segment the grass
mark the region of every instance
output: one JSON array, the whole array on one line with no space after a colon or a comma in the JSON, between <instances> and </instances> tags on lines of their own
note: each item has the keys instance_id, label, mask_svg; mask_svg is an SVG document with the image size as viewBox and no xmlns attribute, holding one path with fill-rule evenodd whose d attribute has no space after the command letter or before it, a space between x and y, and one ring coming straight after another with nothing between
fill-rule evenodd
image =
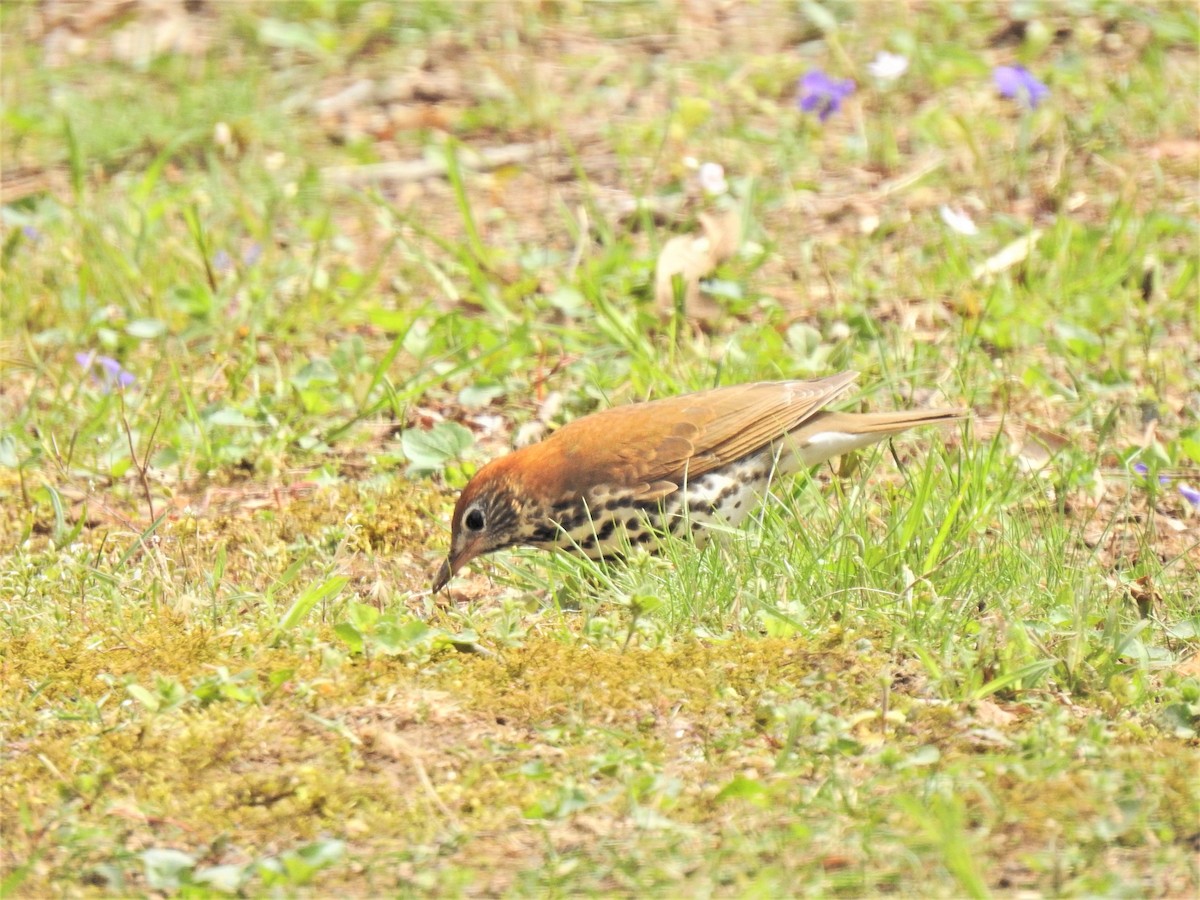
<instances>
[{"instance_id":1,"label":"grass","mask_svg":"<svg viewBox=\"0 0 1200 900\"><path fill-rule=\"evenodd\" d=\"M504 7L347 3L205 5L183 24L190 40L158 54L130 55L156 21L140 6L111 21L77 22L72 54L32 4L0 7L3 62L0 354L1 892L6 896L284 894L1118 894L1189 895L1197 892L1200 573L1196 508L1181 489L1200 488L1195 92L1200 26L1190 4L873 5L784 3L709 11L652 4ZM679 540L619 567L520 550L479 561L434 598L427 580L445 552L452 499L478 465L529 435L604 406L756 378L811 377L857 368L863 408L969 404L977 417L961 431L915 433L840 465L776 484L756 521L699 549ZM724 315L703 327L679 310L662 319L653 300L655 253L706 211L738 206L746 242L711 285ZM814 66L857 83L856 93L824 125L794 109L795 79ZM419 159L442 161L442 173L415 183L340 184L330 168ZM991 67L1024 64L1051 89L1036 111L995 96ZM469 150L545 140L556 149L488 172L470 166ZM876 83L865 67L881 47L907 55L911 68L891 86ZM706 198L685 158L722 163L732 193ZM988 275L979 267L1036 230L1029 255ZM366 79L371 92L331 114L312 105ZM939 207L961 207L980 227L974 238L948 229ZM123 389L101 355L135 379Z\"/></svg>"}]
</instances>

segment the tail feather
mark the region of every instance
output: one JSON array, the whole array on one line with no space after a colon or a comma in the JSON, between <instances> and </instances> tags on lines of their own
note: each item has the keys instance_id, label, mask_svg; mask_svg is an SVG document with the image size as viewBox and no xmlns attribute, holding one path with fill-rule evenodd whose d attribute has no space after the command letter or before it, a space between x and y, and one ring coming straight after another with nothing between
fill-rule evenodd
<instances>
[{"instance_id":1,"label":"tail feather","mask_svg":"<svg viewBox=\"0 0 1200 900\"><path fill-rule=\"evenodd\" d=\"M922 425L952 423L970 416L970 410L955 408L932 408L870 413L823 412L808 419L799 431L806 431L813 426L819 431L841 431L853 433L889 435Z\"/></svg>"},{"instance_id":2,"label":"tail feather","mask_svg":"<svg viewBox=\"0 0 1200 900\"><path fill-rule=\"evenodd\" d=\"M868 413L820 412L807 419L800 427L789 433L786 444L795 457L796 469L811 467L836 456L880 442L888 437L918 426L951 424L970 416L970 411L965 409L940 408Z\"/></svg>"}]
</instances>

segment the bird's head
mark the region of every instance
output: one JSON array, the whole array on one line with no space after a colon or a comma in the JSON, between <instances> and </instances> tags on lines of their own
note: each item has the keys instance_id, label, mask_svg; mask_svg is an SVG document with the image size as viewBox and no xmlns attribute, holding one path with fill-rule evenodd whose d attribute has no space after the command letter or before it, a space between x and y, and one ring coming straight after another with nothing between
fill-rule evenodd
<instances>
[{"instance_id":1,"label":"bird's head","mask_svg":"<svg viewBox=\"0 0 1200 900\"><path fill-rule=\"evenodd\" d=\"M433 591L439 591L466 564L479 556L519 543L521 516L521 505L518 499L519 494L510 471L509 456L492 462L480 469L463 490L456 503L451 522L451 542L448 556L433 579Z\"/></svg>"}]
</instances>

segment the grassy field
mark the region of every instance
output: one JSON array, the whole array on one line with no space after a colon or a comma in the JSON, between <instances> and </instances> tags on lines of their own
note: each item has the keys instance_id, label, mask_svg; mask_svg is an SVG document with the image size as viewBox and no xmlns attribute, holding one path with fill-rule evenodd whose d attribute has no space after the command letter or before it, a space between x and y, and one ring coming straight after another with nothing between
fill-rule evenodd
<instances>
[{"instance_id":1,"label":"grassy field","mask_svg":"<svg viewBox=\"0 0 1200 900\"><path fill-rule=\"evenodd\" d=\"M0 895L19 897L118 895L1023 895L1194 896L1200 888L1200 209L1200 21L1191 2L467 4L307 1L284 3L4 3L0 316ZM700 551L680 541L616 567L519 550L477 561L435 597L428 580L446 552L452 500L480 463L596 408L751 379L822 376L850 367L862 373L850 410L964 404L976 414L961 430L929 429L775 487L756 521ZM661 248L737 211L741 229L696 296L655 286ZM801 110L796 92L825 72L835 93Z\"/></svg>"}]
</instances>

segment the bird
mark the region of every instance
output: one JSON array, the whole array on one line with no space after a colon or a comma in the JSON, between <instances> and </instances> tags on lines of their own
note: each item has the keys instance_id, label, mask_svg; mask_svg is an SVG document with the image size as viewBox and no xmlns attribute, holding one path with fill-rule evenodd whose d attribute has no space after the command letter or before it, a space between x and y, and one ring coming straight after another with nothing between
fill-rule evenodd
<instances>
[{"instance_id":1,"label":"bird","mask_svg":"<svg viewBox=\"0 0 1200 900\"><path fill-rule=\"evenodd\" d=\"M620 406L596 412L566 424L541 441L493 460L479 469L461 491L452 513L450 549L433 580L433 592L440 591L463 566L480 556L519 545L565 551L595 559L619 556L633 546L653 550L666 532L690 535L698 546L706 542L705 530L716 522L735 527L755 508L774 478L806 470L836 456L873 444L916 426L953 423L971 414L962 407L867 413L830 412L825 407L847 392L859 374L850 370L819 379L752 382Z\"/></svg>"}]
</instances>

